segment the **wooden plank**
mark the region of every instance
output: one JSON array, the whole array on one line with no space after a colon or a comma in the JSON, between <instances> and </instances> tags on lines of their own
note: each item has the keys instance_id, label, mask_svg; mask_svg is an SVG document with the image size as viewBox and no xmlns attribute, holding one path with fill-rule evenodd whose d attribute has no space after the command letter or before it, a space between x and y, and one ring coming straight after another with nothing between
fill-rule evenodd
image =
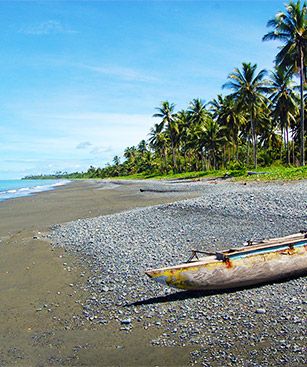
<instances>
[{"instance_id":1,"label":"wooden plank","mask_svg":"<svg viewBox=\"0 0 307 367\"><path fill-rule=\"evenodd\" d=\"M202 254L206 254L210 256L215 255L217 260L223 260L227 256L247 253L255 250L259 250L277 246L280 245L294 244L303 240L307 238L307 233L299 233L283 237L265 240L259 241L253 245L249 245L242 247L235 248L231 248L227 250L222 251L210 252L199 250L192 250L192 254L196 257L191 256L187 262L195 262L206 259L206 257L201 257L199 258L193 254L199 253Z\"/></svg>"},{"instance_id":2,"label":"wooden plank","mask_svg":"<svg viewBox=\"0 0 307 367\"><path fill-rule=\"evenodd\" d=\"M278 241L252 246L248 246L236 249L236 251L231 251L227 250L221 253L224 255L232 255L250 252L256 250L267 249L275 247L288 245L292 244L294 245L299 242L304 241L302 240L306 239L307 242L307 238L297 238L298 239L294 239L285 241Z\"/></svg>"},{"instance_id":3,"label":"wooden plank","mask_svg":"<svg viewBox=\"0 0 307 367\"><path fill-rule=\"evenodd\" d=\"M296 234L288 236L266 240L256 241L254 245L247 245L242 247L236 248L232 248L228 250L222 251L220 251L224 253L231 250L232 251L237 251L249 249L256 249L276 244L284 244L294 242L292 243L297 242L303 240L307 238L307 235L299 233L300 234Z\"/></svg>"}]
</instances>

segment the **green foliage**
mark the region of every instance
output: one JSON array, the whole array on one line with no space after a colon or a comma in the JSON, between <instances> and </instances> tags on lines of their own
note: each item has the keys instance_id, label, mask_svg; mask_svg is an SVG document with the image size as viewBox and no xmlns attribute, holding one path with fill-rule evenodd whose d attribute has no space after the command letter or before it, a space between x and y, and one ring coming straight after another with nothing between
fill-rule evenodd
<instances>
[{"instance_id":1,"label":"green foliage","mask_svg":"<svg viewBox=\"0 0 307 367\"><path fill-rule=\"evenodd\" d=\"M267 26L274 29L267 33L263 38L264 41L271 40L278 40L284 45L280 47L275 60L276 65L283 70L288 70L292 73L299 73L300 79L300 122L299 126L300 142L300 156L299 156L301 165L305 165L305 135L304 98L304 86L306 82L307 46L307 3L297 0L296 2L292 1L285 5L286 11L284 12L279 11L274 18L268 21Z\"/></svg>"},{"instance_id":2,"label":"green foliage","mask_svg":"<svg viewBox=\"0 0 307 367\"><path fill-rule=\"evenodd\" d=\"M227 169L234 170L245 170L245 166L243 162L237 161L230 161L227 165Z\"/></svg>"},{"instance_id":3,"label":"green foliage","mask_svg":"<svg viewBox=\"0 0 307 367\"><path fill-rule=\"evenodd\" d=\"M285 180L296 180L307 179L307 166L295 167L273 166L269 167L265 167L257 170L260 172L267 172L267 174L261 174L248 176L244 177L245 180L250 181L262 181ZM242 180L242 178L239 179Z\"/></svg>"}]
</instances>

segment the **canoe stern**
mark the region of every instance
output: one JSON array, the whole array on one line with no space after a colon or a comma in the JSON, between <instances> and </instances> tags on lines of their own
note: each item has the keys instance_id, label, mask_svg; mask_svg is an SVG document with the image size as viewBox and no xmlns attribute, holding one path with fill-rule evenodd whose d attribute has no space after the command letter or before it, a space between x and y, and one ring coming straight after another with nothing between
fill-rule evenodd
<instances>
[{"instance_id":1,"label":"canoe stern","mask_svg":"<svg viewBox=\"0 0 307 367\"><path fill-rule=\"evenodd\" d=\"M195 289L195 279L194 274L196 274L200 271L204 274L214 274L214 270L219 269L225 265L221 262L216 262L214 263L204 264L186 267L185 264L181 267L166 268L149 270L145 272L150 278L161 284L172 287L180 289L193 290Z\"/></svg>"}]
</instances>

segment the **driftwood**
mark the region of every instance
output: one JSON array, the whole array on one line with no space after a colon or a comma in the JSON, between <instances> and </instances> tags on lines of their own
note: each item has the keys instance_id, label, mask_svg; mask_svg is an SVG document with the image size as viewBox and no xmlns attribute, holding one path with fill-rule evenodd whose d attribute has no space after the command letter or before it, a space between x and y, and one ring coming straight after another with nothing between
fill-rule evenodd
<instances>
[{"instance_id":1,"label":"driftwood","mask_svg":"<svg viewBox=\"0 0 307 367\"><path fill-rule=\"evenodd\" d=\"M252 171L248 171L247 174L250 175L258 175L261 174L259 175L267 174L271 174L268 172L260 172Z\"/></svg>"},{"instance_id":2,"label":"driftwood","mask_svg":"<svg viewBox=\"0 0 307 367\"><path fill-rule=\"evenodd\" d=\"M180 189L181 190L169 189L162 190L156 189L144 189L140 188L140 192L149 192L162 193L179 192L185 192L188 190L184 190Z\"/></svg>"}]
</instances>

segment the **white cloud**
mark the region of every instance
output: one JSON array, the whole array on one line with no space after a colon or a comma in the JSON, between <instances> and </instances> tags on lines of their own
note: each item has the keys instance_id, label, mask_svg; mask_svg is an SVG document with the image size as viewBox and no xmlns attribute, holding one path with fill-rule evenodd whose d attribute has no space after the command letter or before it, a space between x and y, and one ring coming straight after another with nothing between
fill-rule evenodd
<instances>
[{"instance_id":1,"label":"white cloud","mask_svg":"<svg viewBox=\"0 0 307 367\"><path fill-rule=\"evenodd\" d=\"M109 76L117 77L124 80L131 81L151 82L158 81L156 80L158 79L153 76L146 74L134 69L125 67L117 66L96 66L84 64L76 64L75 66L83 68L99 74L101 74Z\"/></svg>"},{"instance_id":2,"label":"white cloud","mask_svg":"<svg viewBox=\"0 0 307 367\"><path fill-rule=\"evenodd\" d=\"M83 142L80 142L76 147L76 149L85 149L90 147L91 145L92 147L92 143L91 143L87 141Z\"/></svg>"},{"instance_id":3,"label":"white cloud","mask_svg":"<svg viewBox=\"0 0 307 367\"><path fill-rule=\"evenodd\" d=\"M114 149L110 146L95 146L90 152L91 154L96 155L100 155L104 153L108 153L112 151Z\"/></svg>"},{"instance_id":4,"label":"white cloud","mask_svg":"<svg viewBox=\"0 0 307 367\"><path fill-rule=\"evenodd\" d=\"M77 33L77 32L69 28L61 23L61 22L53 20L49 20L38 24L34 24L22 27L18 32L23 33L29 35L38 35L36 36L45 35L55 34L68 33Z\"/></svg>"},{"instance_id":5,"label":"white cloud","mask_svg":"<svg viewBox=\"0 0 307 367\"><path fill-rule=\"evenodd\" d=\"M65 171L87 170L90 165L102 167L116 155L121 156L127 146L137 145L142 139L146 138L150 128L155 122L151 115L141 114L116 114L92 112L53 114L48 108L49 114L23 113L21 123L6 128L5 138L0 140L0 154L2 158L0 163L1 178L10 176L4 175L4 171L11 170L11 177L15 177L19 171L21 175L54 172L58 170ZM24 126L28 127L24 131Z\"/></svg>"},{"instance_id":6,"label":"white cloud","mask_svg":"<svg viewBox=\"0 0 307 367\"><path fill-rule=\"evenodd\" d=\"M38 174L47 174L54 173L58 171L67 172L81 171L85 171L92 165L96 167L103 167L106 163L112 159L112 155L108 160L103 160L100 156L98 160L98 158L70 159L40 159L30 160L16 159L12 160L10 159L1 161L1 179L12 179L19 178L23 177L27 175Z\"/></svg>"}]
</instances>

